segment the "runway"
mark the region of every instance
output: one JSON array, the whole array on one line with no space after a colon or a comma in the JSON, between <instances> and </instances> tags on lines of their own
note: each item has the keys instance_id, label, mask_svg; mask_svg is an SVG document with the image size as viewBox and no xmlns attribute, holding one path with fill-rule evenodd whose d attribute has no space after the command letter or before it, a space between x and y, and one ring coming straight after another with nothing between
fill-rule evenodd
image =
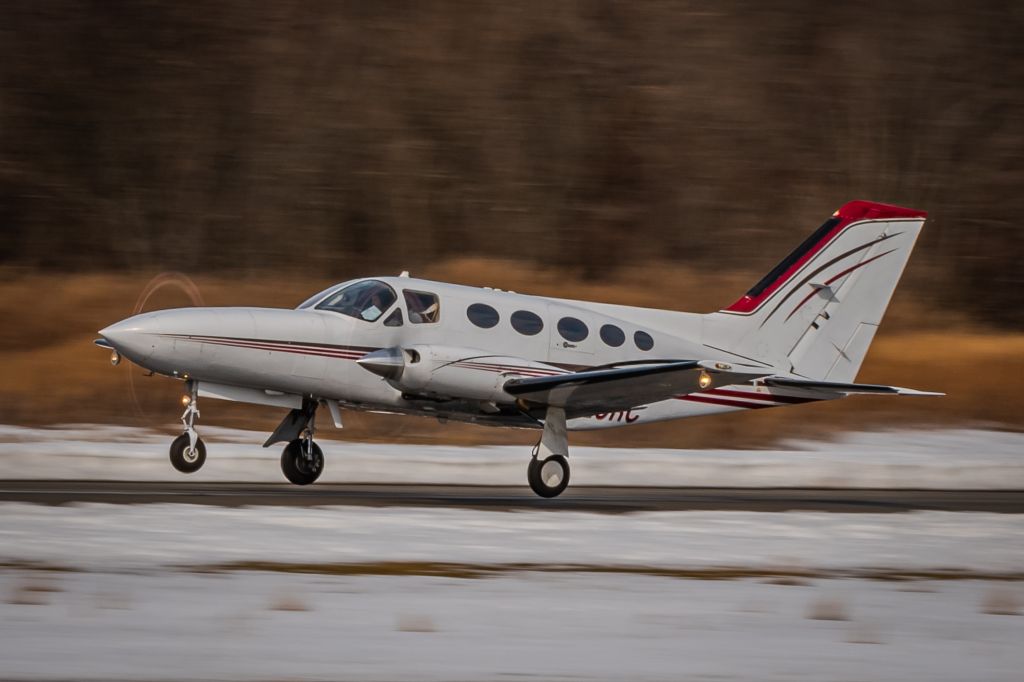
<instances>
[{"instance_id":1,"label":"runway","mask_svg":"<svg viewBox=\"0 0 1024 682\"><path fill-rule=\"evenodd\" d=\"M45 480L1 480L0 502L21 502L51 505L80 503L133 504L173 503L231 507L250 506L293 506L446 507L514 511L521 510L611 512L716 510L773 512L804 511L847 513L891 513L925 510L1024 514L1024 490L930 490L908 489L607 487L589 486L571 487L557 499L538 499L525 484L521 487L452 485L326 484L299 487L288 484Z\"/></svg>"}]
</instances>

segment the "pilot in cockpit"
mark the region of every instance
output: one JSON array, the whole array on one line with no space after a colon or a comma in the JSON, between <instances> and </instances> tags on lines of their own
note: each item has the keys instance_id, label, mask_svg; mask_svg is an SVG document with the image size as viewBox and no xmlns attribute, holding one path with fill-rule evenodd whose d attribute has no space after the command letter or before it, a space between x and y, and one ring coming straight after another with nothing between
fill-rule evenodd
<instances>
[{"instance_id":1,"label":"pilot in cockpit","mask_svg":"<svg viewBox=\"0 0 1024 682\"><path fill-rule=\"evenodd\" d=\"M404 293L408 308L410 322L415 324L418 323L432 323L438 321L439 303L436 296L432 293L405 291Z\"/></svg>"},{"instance_id":2,"label":"pilot in cockpit","mask_svg":"<svg viewBox=\"0 0 1024 682\"><path fill-rule=\"evenodd\" d=\"M369 300L364 302L361 306L360 316L364 319L370 321L374 321L383 313L386 306L381 298L379 290L374 289L370 293Z\"/></svg>"}]
</instances>

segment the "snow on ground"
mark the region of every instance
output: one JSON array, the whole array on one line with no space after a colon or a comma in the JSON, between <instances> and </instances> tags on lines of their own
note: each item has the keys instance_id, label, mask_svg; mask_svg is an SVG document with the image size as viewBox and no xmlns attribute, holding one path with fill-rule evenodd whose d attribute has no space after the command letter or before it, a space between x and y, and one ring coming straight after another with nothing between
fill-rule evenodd
<instances>
[{"instance_id":1,"label":"snow on ground","mask_svg":"<svg viewBox=\"0 0 1024 682\"><path fill-rule=\"evenodd\" d=\"M34 563L94 570L147 570L239 562L339 563L394 562L441 562L490 565L523 564L687 568L727 567L806 570L839 573L877 569L973 571L983 573L1019 573L1024 565L1024 515L919 511L905 514L864 514L721 512L656 512L610 515L576 512L502 512L444 508L284 507L227 508L177 504L131 505L86 504L56 507L17 503L0 503L0 564Z\"/></svg>"},{"instance_id":2,"label":"snow on ground","mask_svg":"<svg viewBox=\"0 0 1024 682\"><path fill-rule=\"evenodd\" d=\"M689 450L574 447L571 454L574 485L636 485L762 487L866 487L973 489L1024 489L1024 433L972 430L937 430L845 434L834 442L796 441L773 450ZM170 468L167 458L170 436L146 429L91 425L50 428L33 428L0 425L0 479L33 479L182 480L182 476ZM522 485L529 448L517 446L454 446L358 443L319 439L327 457L323 482L436 483ZM283 481L279 468L280 445L263 450L264 433L208 427L200 429L208 448L208 463L191 481Z\"/></svg>"},{"instance_id":3,"label":"snow on ground","mask_svg":"<svg viewBox=\"0 0 1024 682\"><path fill-rule=\"evenodd\" d=\"M1017 681L1024 666L1024 582L996 580L865 580L884 568L899 573L1020 574L1024 561L1024 515L921 511L902 514L667 512L618 514L430 508L276 507L229 508L173 504L48 506L0 502L0 679L155 680L570 680L837 680ZM993 431L849 435L837 443L796 443L772 452L574 449L574 482L673 485L843 485L947 488L1024 488L1024 436ZM0 428L0 478L105 478L182 480L166 461L167 435L142 430L87 426L59 429ZM329 481L522 483L524 449L326 443ZM211 458L196 480L279 480L277 450L261 451L262 434L206 428ZM657 568L683 571L737 568L765 574L764 580L694 580L642 574ZM413 561L497 568L480 579L419 575ZM402 575L346 575L346 566L410 561ZM312 564L313 574L242 570L255 564ZM594 573L614 567L635 572Z\"/></svg>"},{"instance_id":4,"label":"snow on ground","mask_svg":"<svg viewBox=\"0 0 1024 682\"><path fill-rule=\"evenodd\" d=\"M642 576L524 573L479 580L430 577L317 576L243 572L228 575L180 573L139 574L7 572L0 573L0 676L6 679L357 680L739 680L828 682L834 680L1018 681L1024 664L1024 618L1006 613L1024 597L1019 583L818 580L795 586L751 581L696 581Z\"/></svg>"}]
</instances>

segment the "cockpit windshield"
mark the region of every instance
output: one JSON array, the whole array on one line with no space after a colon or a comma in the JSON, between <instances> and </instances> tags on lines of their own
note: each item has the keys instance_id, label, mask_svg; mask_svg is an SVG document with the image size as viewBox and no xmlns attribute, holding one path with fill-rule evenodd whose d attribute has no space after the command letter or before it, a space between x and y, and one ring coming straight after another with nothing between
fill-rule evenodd
<instances>
[{"instance_id":1,"label":"cockpit windshield","mask_svg":"<svg viewBox=\"0 0 1024 682\"><path fill-rule=\"evenodd\" d=\"M373 322L386 312L397 300L397 296L394 290L385 283L375 280L364 280L344 287L327 296L316 308L320 310L328 310L366 321Z\"/></svg>"},{"instance_id":2,"label":"cockpit windshield","mask_svg":"<svg viewBox=\"0 0 1024 682\"><path fill-rule=\"evenodd\" d=\"M301 303L296 309L306 309L311 308L317 303L323 299L329 294L338 291L352 283L354 280L349 280L339 284L335 284L325 289L318 292Z\"/></svg>"}]
</instances>

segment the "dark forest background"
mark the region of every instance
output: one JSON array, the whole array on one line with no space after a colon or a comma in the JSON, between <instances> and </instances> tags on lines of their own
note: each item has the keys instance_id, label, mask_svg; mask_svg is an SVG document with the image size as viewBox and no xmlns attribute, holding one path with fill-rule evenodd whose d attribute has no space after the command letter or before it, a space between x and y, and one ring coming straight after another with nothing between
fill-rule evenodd
<instances>
[{"instance_id":1,"label":"dark forest background","mask_svg":"<svg viewBox=\"0 0 1024 682\"><path fill-rule=\"evenodd\" d=\"M844 201L861 197L927 209L931 217L908 285L937 307L960 307L987 324L1024 327L1021 218L1024 214L1024 2L961 1L813 3L788 0L697 2L319 2L6 0L0 14L0 266L54 272L165 269L197 273L341 278L424 266L455 256L475 255L527 261L591 280L654 260L702 268L766 270Z\"/></svg>"}]
</instances>

